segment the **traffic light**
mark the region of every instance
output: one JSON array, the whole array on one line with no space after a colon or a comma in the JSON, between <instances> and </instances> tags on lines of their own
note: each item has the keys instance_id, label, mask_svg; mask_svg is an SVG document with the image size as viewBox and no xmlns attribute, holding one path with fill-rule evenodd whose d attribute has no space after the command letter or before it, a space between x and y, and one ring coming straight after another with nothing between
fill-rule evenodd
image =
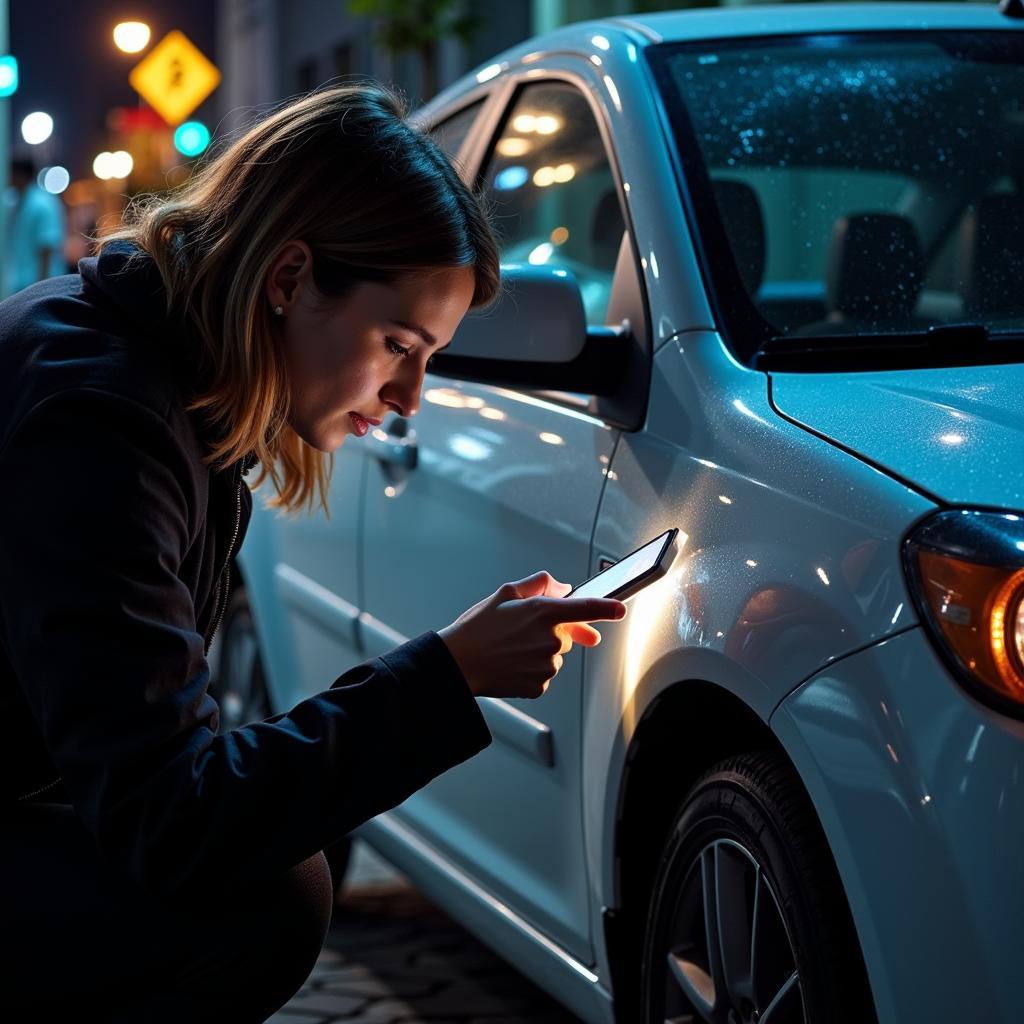
<instances>
[{"instance_id":1,"label":"traffic light","mask_svg":"<svg viewBox=\"0 0 1024 1024\"><path fill-rule=\"evenodd\" d=\"M207 127L199 121L189 121L179 125L174 134L174 144L178 151L187 157L195 157L202 153L209 144L211 136Z\"/></svg>"},{"instance_id":2,"label":"traffic light","mask_svg":"<svg viewBox=\"0 0 1024 1024\"><path fill-rule=\"evenodd\" d=\"M0 56L0 98L11 96L18 88L19 80L17 59L12 55Z\"/></svg>"}]
</instances>

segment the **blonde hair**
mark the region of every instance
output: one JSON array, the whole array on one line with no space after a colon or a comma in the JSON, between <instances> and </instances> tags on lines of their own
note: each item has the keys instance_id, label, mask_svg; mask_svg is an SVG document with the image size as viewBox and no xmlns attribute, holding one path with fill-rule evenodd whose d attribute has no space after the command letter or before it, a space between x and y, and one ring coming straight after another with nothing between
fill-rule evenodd
<instances>
[{"instance_id":1,"label":"blonde hair","mask_svg":"<svg viewBox=\"0 0 1024 1024\"><path fill-rule=\"evenodd\" d=\"M209 383L184 405L188 411L199 410L217 439L203 461L220 468L253 453L262 464L254 488L270 476L278 494L265 505L294 513L314 504L315 491L328 518L327 496L334 457L307 445L288 425L289 396L284 357L262 288L276 250L291 237L305 240L313 255L313 279L318 291L328 298L340 297L359 281L390 281L417 269L473 265L477 279L472 307L490 303L500 287L497 247L480 198L467 188L433 140L406 123L404 103L397 94L375 82L320 89L276 110L236 139L169 197L143 196L128 206L120 227L100 240L99 250L115 241L130 241L155 261L166 289L168 314L183 318L200 337L200 378Z\"/></svg>"}]
</instances>

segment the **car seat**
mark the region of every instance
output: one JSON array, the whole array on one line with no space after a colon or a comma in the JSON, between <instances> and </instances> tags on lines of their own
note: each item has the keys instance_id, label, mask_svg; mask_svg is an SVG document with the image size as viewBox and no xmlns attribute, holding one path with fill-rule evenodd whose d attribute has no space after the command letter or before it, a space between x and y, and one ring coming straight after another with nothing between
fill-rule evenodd
<instances>
[{"instance_id":1,"label":"car seat","mask_svg":"<svg viewBox=\"0 0 1024 1024\"><path fill-rule=\"evenodd\" d=\"M920 245L914 227L907 218L897 214L874 212L848 215L837 220L833 229L826 272L826 297L830 311L826 318L800 328L795 336L927 329L934 321L913 315L923 284L925 268Z\"/></svg>"},{"instance_id":2,"label":"car seat","mask_svg":"<svg viewBox=\"0 0 1024 1024\"><path fill-rule=\"evenodd\" d=\"M744 182L732 180L715 180L712 184L718 209L733 256L743 284L752 300L756 295L764 277L766 257L766 240L764 220L760 201L753 187Z\"/></svg>"},{"instance_id":3,"label":"car seat","mask_svg":"<svg viewBox=\"0 0 1024 1024\"><path fill-rule=\"evenodd\" d=\"M591 220L591 264L610 273L614 268L625 229L625 225L616 188L612 187L605 191L596 205Z\"/></svg>"},{"instance_id":4,"label":"car seat","mask_svg":"<svg viewBox=\"0 0 1024 1024\"><path fill-rule=\"evenodd\" d=\"M1008 319L1018 325L1024 313L1024 294L1020 288L1024 276L1024 196L1017 194L997 194L983 197L966 219L962 240L961 261L965 317L988 323Z\"/></svg>"}]
</instances>

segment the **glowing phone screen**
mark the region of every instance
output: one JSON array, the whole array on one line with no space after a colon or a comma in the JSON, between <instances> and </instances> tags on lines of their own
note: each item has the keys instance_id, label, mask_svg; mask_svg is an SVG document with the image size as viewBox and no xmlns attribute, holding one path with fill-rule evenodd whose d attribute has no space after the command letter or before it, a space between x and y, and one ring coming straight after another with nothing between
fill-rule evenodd
<instances>
[{"instance_id":1,"label":"glowing phone screen","mask_svg":"<svg viewBox=\"0 0 1024 1024\"><path fill-rule=\"evenodd\" d=\"M662 534L630 555L585 582L566 596L571 597L605 597L611 595L625 584L653 568L657 563L666 543L666 535Z\"/></svg>"}]
</instances>

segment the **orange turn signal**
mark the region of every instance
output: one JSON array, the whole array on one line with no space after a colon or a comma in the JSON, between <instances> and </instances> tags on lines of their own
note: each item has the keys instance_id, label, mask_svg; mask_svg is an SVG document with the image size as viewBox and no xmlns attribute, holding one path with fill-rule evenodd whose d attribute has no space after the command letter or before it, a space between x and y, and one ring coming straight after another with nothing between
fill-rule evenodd
<instances>
[{"instance_id":1,"label":"orange turn signal","mask_svg":"<svg viewBox=\"0 0 1024 1024\"><path fill-rule=\"evenodd\" d=\"M964 670L999 696L1024 707L1024 568L1010 568L976 563L932 550L918 549L916 554L923 597L933 623Z\"/></svg>"}]
</instances>

